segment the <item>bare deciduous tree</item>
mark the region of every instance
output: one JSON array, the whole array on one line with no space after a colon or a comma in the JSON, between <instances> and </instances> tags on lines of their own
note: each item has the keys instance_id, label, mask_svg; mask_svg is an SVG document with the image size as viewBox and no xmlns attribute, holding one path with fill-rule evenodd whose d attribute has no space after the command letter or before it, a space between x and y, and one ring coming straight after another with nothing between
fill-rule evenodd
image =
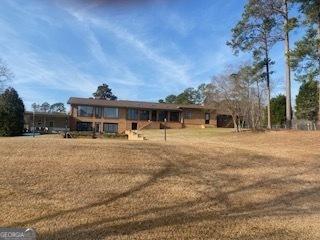
<instances>
[{"instance_id":1,"label":"bare deciduous tree","mask_svg":"<svg viewBox=\"0 0 320 240\"><path fill-rule=\"evenodd\" d=\"M10 70L2 60L0 57L0 92L3 92L5 87L6 83L12 79L13 78L13 74Z\"/></svg>"},{"instance_id":2,"label":"bare deciduous tree","mask_svg":"<svg viewBox=\"0 0 320 240\"><path fill-rule=\"evenodd\" d=\"M266 84L263 78L264 66L262 65L244 65L235 71L231 69L228 70L223 74L213 77L209 90L207 99L207 103L215 105L226 110L232 117L234 125L235 131L240 132L244 127L248 127L255 131L261 128L262 126L263 103L265 102L266 89Z\"/></svg>"},{"instance_id":3,"label":"bare deciduous tree","mask_svg":"<svg viewBox=\"0 0 320 240\"><path fill-rule=\"evenodd\" d=\"M224 106L229 113L232 117L234 125L235 131L238 132L241 130L241 116L243 112L242 110L243 106L243 102L245 98L246 92L245 87L242 80L230 71L228 71L224 74L219 75L213 77L212 82L212 91L211 95L215 101Z\"/></svg>"}]
</instances>

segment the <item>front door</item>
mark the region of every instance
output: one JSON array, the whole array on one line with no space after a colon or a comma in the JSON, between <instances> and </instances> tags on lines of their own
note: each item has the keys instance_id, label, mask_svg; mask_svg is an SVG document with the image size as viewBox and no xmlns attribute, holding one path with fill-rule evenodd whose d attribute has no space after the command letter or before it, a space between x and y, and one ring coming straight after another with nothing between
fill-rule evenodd
<instances>
[{"instance_id":1,"label":"front door","mask_svg":"<svg viewBox=\"0 0 320 240\"><path fill-rule=\"evenodd\" d=\"M132 125L132 130L137 130L138 128L137 123L133 122Z\"/></svg>"},{"instance_id":2,"label":"front door","mask_svg":"<svg viewBox=\"0 0 320 240\"><path fill-rule=\"evenodd\" d=\"M210 113L205 113L205 124L210 124Z\"/></svg>"}]
</instances>

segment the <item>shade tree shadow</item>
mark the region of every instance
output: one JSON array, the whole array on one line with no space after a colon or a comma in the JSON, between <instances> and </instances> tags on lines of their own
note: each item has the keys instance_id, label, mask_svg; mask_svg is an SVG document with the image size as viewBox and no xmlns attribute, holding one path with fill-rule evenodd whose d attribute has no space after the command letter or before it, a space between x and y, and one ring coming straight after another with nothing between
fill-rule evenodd
<instances>
[{"instance_id":1,"label":"shade tree shadow","mask_svg":"<svg viewBox=\"0 0 320 240\"><path fill-rule=\"evenodd\" d=\"M174 226L199 223L204 221L220 222L226 222L257 217L280 217L314 215L320 213L320 186L318 181L308 188L300 188L308 183L295 177L311 173L319 173L319 166L312 166L303 171L297 170L289 173L261 179L251 183L243 180L243 176L234 174L233 175L221 174L222 170L242 168L255 168L260 166L264 163L272 164L276 167L282 165L273 158L266 156L250 154L249 163L243 161L247 153L239 157L240 161L223 161L212 156L208 159L208 154L196 152L196 155L187 154L172 147L168 146L163 153L163 164L160 171L152 173L147 181L134 186L130 189L114 196L80 207L64 210L22 222L15 223L11 226L21 225L22 226L31 225L41 221L49 221L72 213L76 214L95 207L108 205L124 198L134 198L134 194L146 190L160 181L173 176L178 177L191 188L199 193L200 197L193 201L179 202L169 206L148 208L119 217L104 218L84 224L68 227L51 232L41 233L40 238L47 239L99 239L113 236L132 235L146 230L150 231L162 227ZM275 186L282 187L292 184L296 190L286 191L270 199L257 202L245 202L235 206L231 200L234 194L241 194L263 189L267 189ZM265 232L255 236L260 239L278 236L284 233L280 230L272 233ZM251 235L241 235L238 239L251 239ZM224 159L234 158L234 155L224 154ZM301 202L309 202L308 208L302 207ZM142 218L144 216L152 213L152 217ZM210 160L214 166L208 169ZM178 156L175 160L167 156ZM200 165L202 160L205 162L204 166ZM120 172L125 173L125 171L119 169ZM198 189L199 185L203 187Z\"/></svg>"}]
</instances>

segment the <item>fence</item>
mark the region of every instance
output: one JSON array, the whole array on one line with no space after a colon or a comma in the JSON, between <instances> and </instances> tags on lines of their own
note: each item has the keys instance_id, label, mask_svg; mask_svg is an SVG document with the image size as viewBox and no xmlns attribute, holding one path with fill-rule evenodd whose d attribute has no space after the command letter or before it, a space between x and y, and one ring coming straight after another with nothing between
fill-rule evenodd
<instances>
[{"instance_id":1,"label":"fence","mask_svg":"<svg viewBox=\"0 0 320 240\"><path fill-rule=\"evenodd\" d=\"M304 120L293 120L292 125L293 129L301 130L305 130L310 131L320 130L319 125L317 127L317 123L316 121Z\"/></svg>"},{"instance_id":2,"label":"fence","mask_svg":"<svg viewBox=\"0 0 320 240\"><path fill-rule=\"evenodd\" d=\"M304 120L300 120L294 119L296 120L292 120L292 125L291 129L297 130L312 131L320 130L320 127L318 122L318 126L316 121ZM275 130L279 130L288 129L288 128L285 123L280 125L272 125L272 129Z\"/></svg>"}]
</instances>

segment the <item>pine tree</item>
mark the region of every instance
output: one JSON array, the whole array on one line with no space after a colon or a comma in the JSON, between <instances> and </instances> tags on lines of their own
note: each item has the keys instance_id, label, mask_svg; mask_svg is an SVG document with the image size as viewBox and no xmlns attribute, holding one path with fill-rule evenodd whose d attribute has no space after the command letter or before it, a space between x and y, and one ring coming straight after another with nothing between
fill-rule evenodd
<instances>
[{"instance_id":1,"label":"pine tree","mask_svg":"<svg viewBox=\"0 0 320 240\"><path fill-rule=\"evenodd\" d=\"M93 95L96 99L113 100L117 100L117 98L112 92L112 91L107 84L103 83L105 84L103 84L99 86L98 86L97 90Z\"/></svg>"},{"instance_id":2,"label":"pine tree","mask_svg":"<svg viewBox=\"0 0 320 240\"><path fill-rule=\"evenodd\" d=\"M283 38L282 29L277 22L277 20L272 11L268 7L268 1L258 0L249 0L245 7L244 13L242 14L242 18L232 30L232 40L226 44L232 47L236 54L240 51L252 52L255 58L260 60L265 66L265 74L264 74L267 85L268 99L268 128L271 129L271 113L270 106L271 90L270 86L271 78L270 76L272 72L270 69L272 62L270 58L270 50L275 44Z\"/></svg>"},{"instance_id":3,"label":"pine tree","mask_svg":"<svg viewBox=\"0 0 320 240\"><path fill-rule=\"evenodd\" d=\"M165 103L175 103L176 101L177 96L173 94L169 95L165 98Z\"/></svg>"},{"instance_id":4,"label":"pine tree","mask_svg":"<svg viewBox=\"0 0 320 240\"><path fill-rule=\"evenodd\" d=\"M278 24L283 26L284 53L285 57L285 74L286 96L286 126L291 127L292 114L291 111L291 77L290 54L290 33L297 25L297 18L293 17L289 17L289 11L292 5L292 0L262 0L267 2L265 6L274 14L277 20Z\"/></svg>"},{"instance_id":5,"label":"pine tree","mask_svg":"<svg viewBox=\"0 0 320 240\"><path fill-rule=\"evenodd\" d=\"M320 76L320 0L295 0L295 2L299 3L300 8L299 9L302 14L304 14L304 25L307 26L307 30L305 36L299 41L295 43L295 49L291 52L292 60L292 64L295 70L297 70L299 80L304 80L307 78L315 78Z\"/></svg>"},{"instance_id":6,"label":"pine tree","mask_svg":"<svg viewBox=\"0 0 320 240\"><path fill-rule=\"evenodd\" d=\"M293 60L293 64L298 73L300 79L314 79L318 81L318 93L320 90L320 0L293 0L299 4L299 10L304 16L304 23L308 28L305 36L303 39L296 43L296 49L292 52ZM320 99L318 99L319 105L320 103ZM320 106L317 107L320 109ZM320 97L319 92L318 95ZM320 115L320 111L318 114Z\"/></svg>"},{"instance_id":7,"label":"pine tree","mask_svg":"<svg viewBox=\"0 0 320 240\"><path fill-rule=\"evenodd\" d=\"M311 79L302 83L300 87L299 92L296 99L296 115L298 119L304 119L312 121L316 121L319 109L319 93L317 87L317 82Z\"/></svg>"},{"instance_id":8,"label":"pine tree","mask_svg":"<svg viewBox=\"0 0 320 240\"><path fill-rule=\"evenodd\" d=\"M188 88L183 91L183 92L176 96L175 103L178 104L194 104L196 103L195 100L197 92L197 90L193 88Z\"/></svg>"},{"instance_id":9,"label":"pine tree","mask_svg":"<svg viewBox=\"0 0 320 240\"><path fill-rule=\"evenodd\" d=\"M65 113L66 111L66 109L63 103L59 102L60 103L55 103L50 106L50 110L48 111L52 112L56 112Z\"/></svg>"},{"instance_id":10,"label":"pine tree","mask_svg":"<svg viewBox=\"0 0 320 240\"><path fill-rule=\"evenodd\" d=\"M278 96L271 99L271 106L272 124L274 125L278 125L283 126L286 122L286 96L282 95L278 95Z\"/></svg>"},{"instance_id":11,"label":"pine tree","mask_svg":"<svg viewBox=\"0 0 320 240\"><path fill-rule=\"evenodd\" d=\"M0 95L0 136L17 136L22 134L24 125L24 106L23 102L19 96L15 89L11 88L7 88L4 93Z\"/></svg>"}]
</instances>

